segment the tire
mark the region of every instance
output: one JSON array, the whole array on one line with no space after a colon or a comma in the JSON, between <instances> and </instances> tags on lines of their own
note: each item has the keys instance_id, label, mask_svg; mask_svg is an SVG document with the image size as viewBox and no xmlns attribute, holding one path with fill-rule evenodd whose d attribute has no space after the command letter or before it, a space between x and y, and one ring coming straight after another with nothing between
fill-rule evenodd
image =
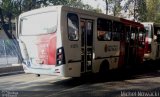
<instances>
[{"instance_id":1,"label":"tire","mask_svg":"<svg viewBox=\"0 0 160 97\"><path fill-rule=\"evenodd\" d=\"M105 60L106 61L104 61L101 63L99 72L100 76L102 76L103 77L108 75L109 69L109 62Z\"/></svg>"}]
</instances>

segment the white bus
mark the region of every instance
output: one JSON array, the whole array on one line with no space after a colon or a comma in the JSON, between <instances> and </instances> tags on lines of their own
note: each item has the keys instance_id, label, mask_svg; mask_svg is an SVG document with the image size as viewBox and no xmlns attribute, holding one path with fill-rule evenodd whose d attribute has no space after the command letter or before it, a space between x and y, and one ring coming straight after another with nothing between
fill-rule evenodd
<instances>
[{"instance_id":1,"label":"white bus","mask_svg":"<svg viewBox=\"0 0 160 97\"><path fill-rule=\"evenodd\" d=\"M53 6L51 7L42 8L23 13L19 16L19 42L23 59L23 66L26 73L44 74L57 75L68 77L79 77L86 73L106 73L107 70L116 69L122 67L126 64L141 63L144 55L143 51L144 49L142 45L145 39L139 34L144 34L144 27L140 23L134 22L119 18L102 14L69 7L65 6Z\"/></svg>"},{"instance_id":2,"label":"white bus","mask_svg":"<svg viewBox=\"0 0 160 97\"><path fill-rule=\"evenodd\" d=\"M145 45L145 52L144 56L145 60L153 60L160 59L160 24L152 22L145 22L141 24L145 25L144 26L146 30L146 34Z\"/></svg>"}]
</instances>

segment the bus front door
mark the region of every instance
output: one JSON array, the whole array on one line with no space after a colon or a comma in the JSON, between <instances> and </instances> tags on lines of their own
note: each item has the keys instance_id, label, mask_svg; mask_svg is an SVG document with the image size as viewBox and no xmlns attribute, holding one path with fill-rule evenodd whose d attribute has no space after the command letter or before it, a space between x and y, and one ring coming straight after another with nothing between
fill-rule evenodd
<instances>
[{"instance_id":1,"label":"bus front door","mask_svg":"<svg viewBox=\"0 0 160 97\"><path fill-rule=\"evenodd\" d=\"M90 72L92 71L92 56L93 48L92 50L93 46L93 20L83 19L81 19L81 61L82 59L81 64L81 73Z\"/></svg>"},{"instance_id":2,"label":"bus front door","mask_svg":"<svg viewBox=\"0 0 160 97\"><path fill-rule=\"evenodd\" d=\"M137 41L136 43L137 37L135 36L139 33L137 31L139 30L135 28L133 29L134 28L131 29L130 27L126 27L126 45L125 43L126 47L126 51L124 52L126 52L125 57L126 63L124 63L128 66L126 67L130 66L135 65L137 61L136 59L137 55Z\"/></svg>"}]
</instances>

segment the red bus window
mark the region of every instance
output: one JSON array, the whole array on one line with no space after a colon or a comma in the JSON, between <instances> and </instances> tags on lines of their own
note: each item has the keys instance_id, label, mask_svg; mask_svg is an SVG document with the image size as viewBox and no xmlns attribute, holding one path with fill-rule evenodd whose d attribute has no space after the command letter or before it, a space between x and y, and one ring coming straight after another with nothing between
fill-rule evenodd
<instances>
[{"instance_id":1,"label":"red bus window","mask_svg":"<svg viewBox=\"0 0 160 97\"><path fill-rule=\"evenodd\" d=\"M117 22L113 22L113 24L112 37L113 41L120 41L121 39L121 34L123 30L122 25L121 23Z\"/></svg>"}]
</instances>

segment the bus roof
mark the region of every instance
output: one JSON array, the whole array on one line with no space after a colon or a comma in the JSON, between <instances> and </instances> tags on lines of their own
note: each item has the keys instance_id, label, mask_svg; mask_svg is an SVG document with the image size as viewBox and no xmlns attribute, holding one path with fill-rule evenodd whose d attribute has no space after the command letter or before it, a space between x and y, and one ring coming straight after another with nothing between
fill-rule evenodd
<instances>
[{"instance_id":1,"label":"bus roof","mask_svg":"<svg viewBox=\"0 0 160 97\"><path fill-rule=\"evenodd\" d=\"M80 9L67 6L62 5L58 5L56 6L50 6L42 8L36 9L26 12L22 13L20 16L20 18L26 16L30 15L44 12L55 11L60 10L58 11L62 10L75 13L80 14L86 15L89 16L96 18L98 17L111 20L116 21L122 22L128 25L132 25L136 27L137 26L142 26L140 27L144 26L140 24L141 23L136 22L121 18L113 16L107 15L102 13L98 13L91 11Z\"/></svg>"},{"instance_id":2,"label":"bus roof","mask_svg":"<svg viewBox=\"0 0 160 97\"><path fill-rule=\"evenodd\" d=\"M157 27L160 27L160 23L150 22L142 22L142 24L148 24L153 25Z\"/></svg>"},{"instance_id":3,"label":"bus roof","mask_svg":"<svg viewBox=\"0 0 160 97\"><path fill-rule=\"evenodd\" d=\"M50 6L41 8L35 9L25 12L20 15L20 17L22 17L30 15L44 12L55 11L58 9L59 9L63 6L61 5L57 5L59 6Z\"/></svg>"},{"instance_id":4,"label":"bus roof","mask_svg":"<svg viewBox=\"0 0 160 97\"><path fill-rule=\"evenodd\" d=\"M49 11L53 11L56 10L54 11L60 10L61 10L61 9L66 11L78 13L83 14L90 16L94 17L93 16L97 17L95 16L99 17L107 19L107 18L110 19L117 21L121 20L120 19L120 18L108 15L102 13L98 13L90 11L77 8L75 8L67 6L62 5L58 5L56 6L50 6L42 8L36 9L26 12L23 13L19 16L21 17L28 16L28 15L40 13Z\"/></svg>"},{"instance_id":5,"label":"bus roof","mask_svg":"<svg viewBox=\"0 0 160 97\"><path fill-rule=\"evenodd\" d=\"M101 13L99 13L91 11L81 9L77 8L70 7L66 6L64 6L63 5L62 10L71 11L69 12L74 12L86 15L94 17L95 15L95 17L99 17L107 19L111 19L117 21L121 20L120 19L120 18L114 16L108 15Z\"/></svg>"},{"instance_id":6,"label":"bus roof","mask_svg":"<svg viewBox=\"0 0 160 97\"><path fill-rule=\"evenodd\" d=\"M144 27L141 23L129 20L121 18L120 19L124 24L128 25L132 25L134 27Z\"/></svg>"}]
</instances>

